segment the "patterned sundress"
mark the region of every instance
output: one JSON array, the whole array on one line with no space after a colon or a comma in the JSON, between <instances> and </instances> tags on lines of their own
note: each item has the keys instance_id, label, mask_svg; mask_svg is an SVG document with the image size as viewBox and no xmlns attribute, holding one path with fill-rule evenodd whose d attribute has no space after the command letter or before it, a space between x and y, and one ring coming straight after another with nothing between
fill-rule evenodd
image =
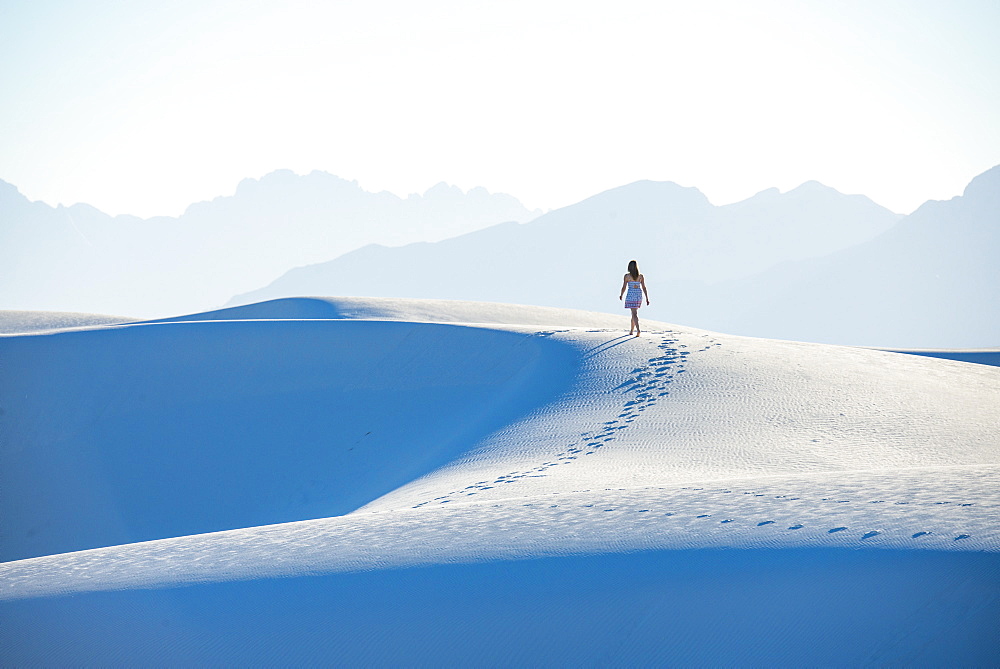
<instances>
[{"instance_id":1,"label":"patterned sundress","mask_svg":"<svg viewBox=\"0 0 1000 669\"><path fill-rule=\"evenodd\" d=\"M626 309L640 308L642 303L642 291L641 282L637 281L629 281L624 305Z\"/></svg>"}]
</instances>

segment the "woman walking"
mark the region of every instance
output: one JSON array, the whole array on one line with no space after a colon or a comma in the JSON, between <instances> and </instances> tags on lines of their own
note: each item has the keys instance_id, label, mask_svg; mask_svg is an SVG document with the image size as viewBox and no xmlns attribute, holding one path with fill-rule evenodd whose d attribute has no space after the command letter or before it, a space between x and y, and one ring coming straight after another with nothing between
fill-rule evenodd
<instances>
[{"instance_id":1,"label":"woman walking","mask_svg":"<svg viewBox=\"0 0 1000 669\"><path fill-rule=\"evenodd\" d=\"M641 336L637 312L641 305L644 294L647 306L649 302L643 275L639 273L636 260L631 260L628 265L628 272L625 274L619 298L621 301L623 294L625 298L624 308L631 309L632 316L629 335L634 333L636 337Z\"/></svg>"}]
</instances>

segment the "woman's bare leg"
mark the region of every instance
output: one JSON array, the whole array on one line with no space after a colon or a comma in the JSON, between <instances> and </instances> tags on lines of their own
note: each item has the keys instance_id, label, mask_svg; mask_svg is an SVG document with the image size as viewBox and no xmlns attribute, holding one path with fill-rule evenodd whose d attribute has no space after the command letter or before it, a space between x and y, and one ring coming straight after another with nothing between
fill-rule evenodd
<instances>
[{"instance_id":1,"label":"woman's bare leg","mask_svg":"<svg viewBox=\"0 0 1000 669\"><path fill-rule=\"evenodd\" d=\"M632 308L632 317L630 329L630 336L634 330L635 336L639 336L639 324L637 312L637 308Z\"/></svg>"}]
</instances>

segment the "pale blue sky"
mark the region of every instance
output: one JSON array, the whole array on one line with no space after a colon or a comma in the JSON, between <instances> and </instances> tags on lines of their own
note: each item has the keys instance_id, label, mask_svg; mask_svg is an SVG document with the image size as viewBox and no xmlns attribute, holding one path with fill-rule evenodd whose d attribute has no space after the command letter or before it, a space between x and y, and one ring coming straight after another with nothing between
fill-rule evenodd
<instances>
[{"instance_id":1,"label":"pale blue sky","mask_svg":"<svg viewBox=\"0 0 1000 669\"><path fill-rule=\"evenodd\" d=\"M788 189L813 178L848 193L863 193L894 210L906 214L925 200L956 196L973 176L1000 162L1000 3L995 0L878 0L827 2L521 1L291 1L0 1L0 179L49 204L87 202L110 213L178 214L192 202L232 193L238 181L285 167L303 174L318 168L354 180L369 191L420 192L440 181L514 194L530 207L555 208L637 179L670 180L700 189L717 205L742 199L770 186Z\"/></svg>"}]
</instances>

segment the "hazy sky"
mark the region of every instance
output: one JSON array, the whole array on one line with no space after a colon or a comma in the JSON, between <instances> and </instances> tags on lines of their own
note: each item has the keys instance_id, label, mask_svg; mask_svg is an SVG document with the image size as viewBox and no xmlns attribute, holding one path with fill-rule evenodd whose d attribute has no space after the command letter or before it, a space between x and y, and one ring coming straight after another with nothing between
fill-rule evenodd
<instances>
[{"instance_id":1,"label":"hazy sky","mask_svg":"<svg viewBox=\"0 0 1000 669\"><path fill-rule=\"evenodd\" d=\"M629 1L428 1L162 0L108 1L0 0L0 176L32 199L68 204L84 201L112 214L177 215L190 203L232 193L239 180L286 167L302 174L317 168L356 181L367 190L419 193L440 181L510 193L530 207L556 208L637 179L669 180L701 189L716 205L742 199L770 186L788 189L813 178L847 193L863 193L893 210L906 214L925 200L953 197L977 174L1000 162L1000 1L886 0L799 2Z\"/></svg>"}]
</instances>

